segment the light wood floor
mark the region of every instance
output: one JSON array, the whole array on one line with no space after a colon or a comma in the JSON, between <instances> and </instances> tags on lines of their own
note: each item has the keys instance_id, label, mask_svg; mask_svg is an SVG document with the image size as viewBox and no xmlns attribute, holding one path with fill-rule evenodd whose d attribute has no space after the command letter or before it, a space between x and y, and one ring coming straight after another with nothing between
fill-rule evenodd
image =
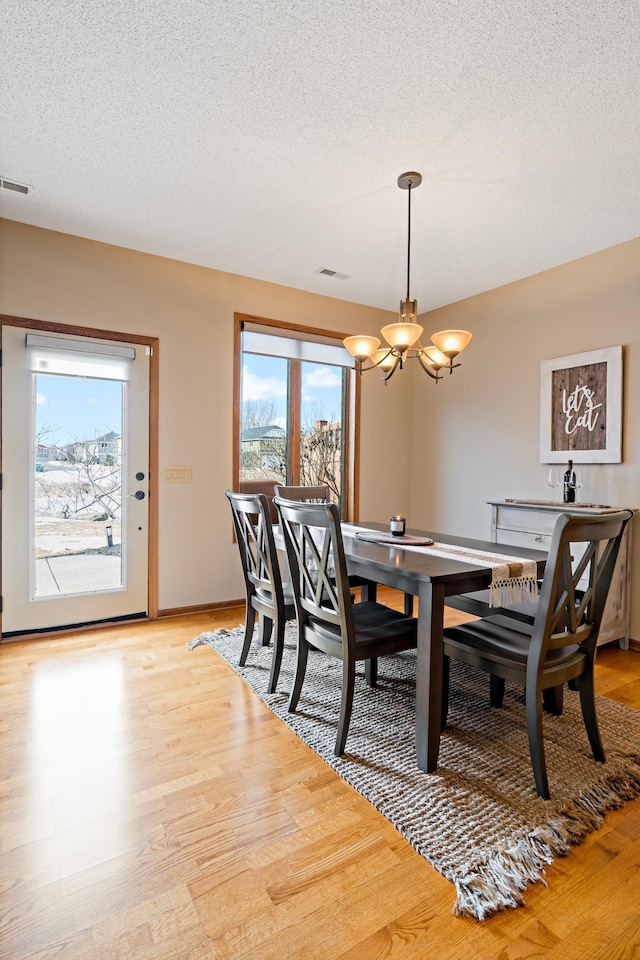
<instances>
[{"instance_id":1,"label":"light wood floor","mask_svg":"<svg viewBox=\"0 0 640 960\"><path fill-rule=\"evenodd\" d=\"M239 624L243 611L237 608L222 615L201 615L6 645L0 648L1 743L0 956L5 960L209 960L244 957L254 960L379 960L383 958L457 960L543 958L547 960L629 960L640 956L640 800L608 815L604 827L548 870L548 886L529 887L526 907L497 915L483 924L451 916L454 888L407 845L395 829L292 734L208 647L188 652L185 644L203 630ZM640 654L611 648L599 652L598 692L640 709Z\"/></svg>"}]
</instances>

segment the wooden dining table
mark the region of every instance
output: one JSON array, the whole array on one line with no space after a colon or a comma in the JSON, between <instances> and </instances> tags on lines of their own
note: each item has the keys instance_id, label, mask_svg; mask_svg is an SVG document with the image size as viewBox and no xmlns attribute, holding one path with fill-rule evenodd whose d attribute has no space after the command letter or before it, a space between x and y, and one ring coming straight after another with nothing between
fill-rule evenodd
<instances>
[{"instance_id":1,"label":"wooden dining table","mask_svg":"<svg viewBox=\"0 0 640 960\"><path fill-rule=\"evenodd\" d=\"M403 548L401 540L397 544L373 543L355 537L348 532L353 526L385 532L389 527L372 521L343 526L343 538L348 571L371 582L371 588L364 587L364 598L375 598L375 585L380 584L392 587L418 598L417 631L417 662L415 732L417 765L423 771L432 773L437 768L440 742L443 672L443 637L445 600L449 597L486 589L491 584L492 570L475 563L445 558L425 551ZM430 531L408 530L409 534L430 538L437 543L534 560L537 564L538 576L542 577L547 553L510 545L464 538Z\"/></svg>"}]
</instances>

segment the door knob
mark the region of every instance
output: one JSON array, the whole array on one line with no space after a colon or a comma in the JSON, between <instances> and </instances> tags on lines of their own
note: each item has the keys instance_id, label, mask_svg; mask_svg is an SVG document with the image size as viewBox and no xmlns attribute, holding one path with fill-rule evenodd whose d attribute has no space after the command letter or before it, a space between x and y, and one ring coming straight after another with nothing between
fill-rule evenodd
<instances>
[{"instance_id":1,"label":"door knob","mask_svg":"<svg viewBox=\"0 0 640 960\"><path fill-rule=\"evenodd\" d=\"M145 495L144 491L140 490L139 490L132 494L128 495L126 499L135 498L135 499L140 501L145 499Z\"/></svg>"}]
</instances>

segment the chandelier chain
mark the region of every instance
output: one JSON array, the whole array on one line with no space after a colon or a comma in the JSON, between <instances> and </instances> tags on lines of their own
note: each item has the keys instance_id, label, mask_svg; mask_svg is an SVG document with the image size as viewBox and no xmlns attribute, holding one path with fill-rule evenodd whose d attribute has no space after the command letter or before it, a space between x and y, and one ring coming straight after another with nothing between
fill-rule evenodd
<instances>
[{"instance_id":1,"label":"chandelier chain","mask_svg":"<svg viewBox=\"0 0 640 960\"><path fill-rule=\"evenodd\" d=\"M412 184L410 183L408 190L408 232L407 255L407 292L406 299L410 300L410 259L411 237L411 200Z\"/></svg>"}]
</instances>

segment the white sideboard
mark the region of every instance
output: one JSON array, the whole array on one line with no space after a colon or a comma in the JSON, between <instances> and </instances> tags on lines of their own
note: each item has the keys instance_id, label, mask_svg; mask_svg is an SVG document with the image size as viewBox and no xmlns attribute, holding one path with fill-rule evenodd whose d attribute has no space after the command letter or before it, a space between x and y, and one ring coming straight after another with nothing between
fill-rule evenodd
<instances>
[{"instance_id":1,"label":"white sideboard","mask_svg":"<svg viewBox=\"0 0 640 960\"><path fill-rule=\"evenodd\" d=\"M491 537L492 541L537 549L549 550L551 536L559 513L577 515L609 513L621 508L588 507L572 504L515 500L489 501L491 508ZM599 645L617 641L622 649L629 649L629 606L631 563L631 524L627 524L622 542L601 626Z\"/></svg>"}]
</instances>

